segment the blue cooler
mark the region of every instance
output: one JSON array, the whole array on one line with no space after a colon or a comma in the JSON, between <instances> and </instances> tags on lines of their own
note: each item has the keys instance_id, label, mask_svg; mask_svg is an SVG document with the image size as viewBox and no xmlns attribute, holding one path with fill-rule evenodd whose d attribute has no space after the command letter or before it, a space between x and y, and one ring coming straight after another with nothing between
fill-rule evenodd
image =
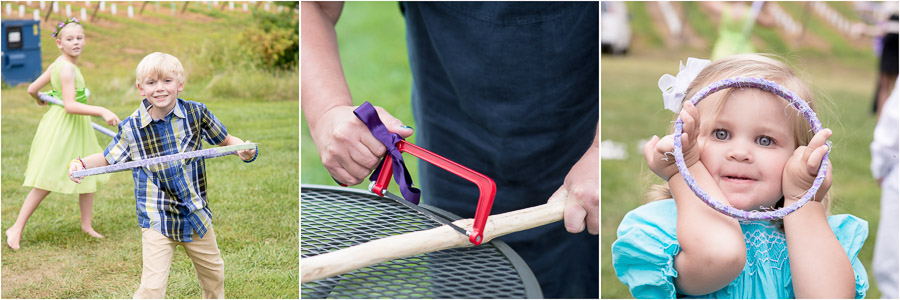
<instances>
[{"instance_id":1,"label":"blue cooler","mask_svg":"<svg viewBox=\"0 0 900 300\"><path fill-rule=\"evenodd\" d=\"M30 83L39 77L42 71L40 29L40 21L30 20L2 20L2 27L2 69L2 75L0 75L0 79L7 84L13 86L24 83Z\"/></svg>"}]
</instances>

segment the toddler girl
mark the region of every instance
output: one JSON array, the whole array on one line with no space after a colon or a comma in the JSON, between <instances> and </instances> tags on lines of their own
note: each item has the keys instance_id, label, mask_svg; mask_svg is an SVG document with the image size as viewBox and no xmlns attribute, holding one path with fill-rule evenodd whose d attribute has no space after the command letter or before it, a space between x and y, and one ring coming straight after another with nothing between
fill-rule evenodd
<instances>
[{"instance_id":1,"label":"toddler girl","mask_svg":"<svg viewBox=\"0 0 900 300\"><path fill-rule=\"evenodd\" d=\"M618 239L612 244L613 264L617 275L636 298L673 298L677 297L724 298L863 298L868 287L866 271L857 256L867 236L867 222L852 215L827 216L831 170L813 200L780 221L740 221L717 211L703 203L690 189L675 166L673 156L673 135L660 139L654 136L644 148L645 159L653 172L669 182L666 186L653 187L649 197L655 201L639 207L626 214L617 231ZM766 55L744 54L724 58L713 63L691 58L676 78L666 74L660 81L667 107L679 113L684 122L683 149L686 165L700 187L717 200L742 210L768 210L795 204L811 186L828 147L825 143L832 131L824 129L814 135L807 121L785 100L774 94L754 88L731 88L712 94L696 106L685 100L712 83L728 78L749 77L772 81L792 91L814 108L812 94L802 81L783 63Z\"/></svg>"},{"instance_id":2,"label":"toddler girl","mask_svg":"<svg viewBox=\"0 0 900 300\"><path fill-rule=\"evenodd\" d=\"M14 249L20 248L20 240L27 220L41 202L51 191L66 194L79 194L79 202L82 230L93 237L102 238L91 226L93 196L98 184L108 180L108 175L95 176L87 178L79 185L69 180L66 168L69 159L102 151L91 125L90 116L101 116L109 126L116 126L120 120L113 112L103 107L86 104L88 95L82 75L76 65L85 45L84 30L75 17L57 25L53 34L56 39L56 46L62 53L48 68L45 72L28 87L29 94L41 105L46 104L38 98L38 91L49 82L54 90L47 94L63 100L65 106L51 105L39 123L31 148L23 185L32 187L23 204L15 224L6 231L7 245Z\"/></svg>"}]
</instances>

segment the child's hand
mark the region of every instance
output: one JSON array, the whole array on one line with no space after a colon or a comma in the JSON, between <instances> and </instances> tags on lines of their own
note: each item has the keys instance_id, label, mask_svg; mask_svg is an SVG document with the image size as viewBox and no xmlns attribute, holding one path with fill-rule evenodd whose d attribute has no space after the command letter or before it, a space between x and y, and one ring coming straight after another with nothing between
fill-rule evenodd
<instances>
[{"instance_id":1,"label":"child's hand","mask_svg":"<svg viewBox=\"0 0 900 300\"><path fill-rule=\"evenodd\" d=\"M651 170L658 176L667 181L678 172L674 157L674 135L671 134L659 139L656 135L645 145L643 150L645 158ZM683 131L681 138L683 152L686 166L690 167L699 161L699 153L696 136L699 131L699 114L695 106L688 101L684 103L684 107L680 114L681 118L684 122Z\"/></svg>"},{"instance_id":2,"label":"child's hand","mask_svg":"<svg viewBox=\"0 0 900 300\"><path fill-rule=\"evenodd\" d=\"M252 160L256 155L256 150L255 148L253 149L241 150L237 151L237 154L243 161L248 162L252 161ZM252 143L248 140L243 143Z\"/></svg>"},{"instance_id":3,"label":"child's hand","mask_svg":"<svg viewBox=\"0 0 900 300\"><path fill-rule=\"evenodd\" d=\"M813 184L822 160L828 149L828 146L824 144L832 134L831 129L825 129L820 131L813 137L808 146L801 146L796 149L785 165L783 173L783 194L785 198L785 206L789 205L799 200ZM829 189L832 181L832 172L831 163L829 162L826 176L815 197L814 201L821 201Z\"/></svg>"},{"instance_id":4,"label":"child's hand","mask_svg":"<svg viewBox=\"0 0 900 300\"><path fill-rule=\"evenodd\" d=\"M39 96L36 96L32 95L35 100L39 106L46 106L47 104L47 103L40 99ZM40 94L42 93L38 93L38 95Z\"/></svg>"},{"instance_id":5,"label":"child's hand","mask_svg":"<svg viewBox=\"0 0 900 300\"><path fill-rule=\"evenodd\" d=\"M71 160L68 166L68 171L69 177L72 181L80 184L82 177L73 177L72 174L73 172L85 169L82 163L79 159L75 159Z\"/></svg>"},{"instance_id":6,"label":"child's hand","mask_svg":"<svg viewBox=\"0 0 900 300\"><path fill-rule=\"evenodd\" d=\"M105 110L105 111L101 116L109 126L117 126L117 125L120 121L116 114L111 111L112 110L106 109Z\"/></svg>"}]
</instances>

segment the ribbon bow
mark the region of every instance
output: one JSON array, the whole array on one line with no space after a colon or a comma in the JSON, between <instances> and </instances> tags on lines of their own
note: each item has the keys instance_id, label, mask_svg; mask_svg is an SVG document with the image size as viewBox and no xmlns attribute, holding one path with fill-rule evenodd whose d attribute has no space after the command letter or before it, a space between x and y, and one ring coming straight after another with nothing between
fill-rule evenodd
<instances>
[{"instance_id":1,"label":"ribbon bow","mask_svg":"<svg viewBox=\"0 0 900 300\"><path fill-rule=\"evenodd\" d=\"M375 138L385 145L386 149L386 154L382 161L374 171L370 177L370 181L375 181L380 173L383 165L384 160L389 158L393 160L393 177L398 184L403 198L412 203L418 205L420 196L420 190L412 186L413 184L411 177L406 167L400 151L396 147L396 143L404 139L399 134L390 132L384 125L378 116L377 112L373 106L367 101L354 110L354 114L366 125Z\"/></svg>"},{"instance_id":2,"label":"ribbon bow","mask_svg":"<svg viewBox=\"0 0 900 300\"><path fill-rule=\"evenodd\" d=\"M709 60L688 57L687 65L680 61L679 71L676 76L665 74L659 79L658 86L662 92L665 108L679 114L680 112L686 91L690 84L703 69L711 63Z\"/></svg>"}]
</instances>

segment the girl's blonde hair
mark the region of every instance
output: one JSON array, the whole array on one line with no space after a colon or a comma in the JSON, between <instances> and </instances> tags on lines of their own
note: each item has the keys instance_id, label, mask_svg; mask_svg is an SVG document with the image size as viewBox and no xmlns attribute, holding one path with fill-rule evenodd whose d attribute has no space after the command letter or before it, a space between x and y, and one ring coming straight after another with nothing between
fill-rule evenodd
<instances>
[{"instance_id":1,"label":"girl's blonde hair","mask_svg":"<svg viewBox=\"0 0 900 300\"><path fill-rule=\"evenodd\" d=\"M137 67L136 72L136 84L140 85L144 79L152 77L161 78L167 75L173 75L179 83L185 83L184 68L178 59L170 54L159 52L154 52L144 57Z\"/></svg>"},{"instance_id":2,"label":"girl's blonde hair","mask_svg":"<svg viewBox=\"0 0 900 300\"><path fill-rule=\"evenodd\" d=\"M814 95L808 86L784 63L771 54L739 54L717 60L702 70L690 84L686 91L684 101L690 100L698 91L715 82L724 79L738 77L749 77L760 78L775 82L790 90L806 101L812 109L816 111ZM790 108L786 112L791 111L795 113L785 113L793 125L794 140L797 147L808 145L814 134L807 120L794 109ZM724 107L725 99L729 98L736 89L732 88L709 95L700 104L715 105L718 113ZM673 198L667 184L651 186L647 194L648 200L652 201ZM830 206L830 198L827 194L822 201L827 213ZM786 106L790 106L788 101L784 100ZM673 132L673 128L669 128L669 133Z\"/></svg>"}]
</instances>

